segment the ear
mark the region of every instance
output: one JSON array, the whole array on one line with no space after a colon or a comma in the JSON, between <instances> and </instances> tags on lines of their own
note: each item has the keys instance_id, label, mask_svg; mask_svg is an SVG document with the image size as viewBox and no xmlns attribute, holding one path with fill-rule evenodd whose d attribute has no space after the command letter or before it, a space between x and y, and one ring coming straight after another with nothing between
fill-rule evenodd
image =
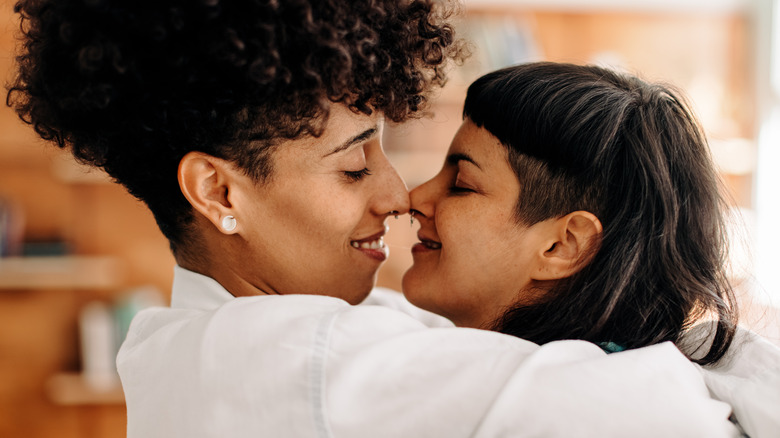
<instances>
[{"instance_id":1,"label":"ear","mask_svg":"<svg viewBox=\"0 0 780 438\"><path fill-rule=\"evenodd\" d=\"M601 242L602 225L599 219L592 213L585 211L576 211L548 223L549 239L546 244L545 249L538 257L539 264L534 276L534 280L557 280L569 277L584 268L591 260Z\"/></svg>"},{"instance_id":2,"label":"ear","mask_svg":"<svg viewBox=\"0 0 780 438\"><path fill-rule=\"evenodd\" d=\"M231 191L237 170L228 161L200 152L189 152L180 161L177 176L182 193L195 210L201 214L223 233L232 234L238 232L235 222L230 220L235 215L231 201Z\"/></svg>"}]
</instances>

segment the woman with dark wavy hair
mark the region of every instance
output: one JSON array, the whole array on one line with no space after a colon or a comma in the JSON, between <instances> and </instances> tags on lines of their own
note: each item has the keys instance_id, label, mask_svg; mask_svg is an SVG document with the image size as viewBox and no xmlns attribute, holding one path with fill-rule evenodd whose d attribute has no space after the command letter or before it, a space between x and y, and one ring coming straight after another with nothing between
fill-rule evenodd
<instances>
[{"instance_id":1,"label":"woman with dark wavy hair","mask_svg":"<svg viewBox=\"0 0 780 438\"><path fill-rule=\"evenodd\" d=\"M601 67L543 62L514 66L486 74L469 87L463 112L464 121L453 141L440 174L410 192L412 214L420 221L419 242L413 247L414 264L404 276L404 293L411 303L447 317L459 326L493 330L543 344L570 339L588 340L611 353L672 341L694 362L726 374L746 345L732 345L737 329L737 308L733 290L727 277L726 207L706 140L682 95L669 88ZM765 403L780 412L780 352L770 344L755 338L750 350L760 349L763 359L739 371L741 379L766 372L763 382L777 390L775 396L757 395L750 405ZM748 431L758 437L780 424L780 415L764 417L770 423ZM734 402L732 395L717 381L710 388L718 397ZM759 409L736 412L749 427ZM768 357L778 360L774 366L764 366ZM733 376L738 385L751 386ZM723 359L723 370L715 367ZM745 407L742 400L734 408Z\"/></svg>"},{"instance_id":2,"label":"woman with dark wavy hair","mask_svg":"<svg viewBox=\"0 0 780 438\"><path fill-rule=\"evenodd\" d=\"M378 306L356 306L371 292L377 270L387 254L383 239L386 217L406 213L409 203L407 190L381 149L383 120L399 122L421 112L430 91L443 83L447 62L461 58L460 50L437 0L26 0L17 2L24 34L17 78L10 88L9 102L43 138L70 149L78 160L102 168L150 207L177 260L170 308L147 309L136 316L116 361L127 401L128 437L331 437L492 436L493 425L507 426L516 435L572 436L572 432L642 434L723 436L728 431L724 405L710 399L694 368L675 350L666 347L643 353L644 358L665 358L668 365L657 369L638 368L625 359L610 360L584 342L564 347L567 363L561 364L559 351L493 332L455 329L431 330L407 314ZM574 373L583 376L580 383L567 388L567 397L538 400L543 382ZM614 422L614 410L650 389L659 392L643 412L627 412ZM683 410L697 407L696 422ZM502 407L522 408L503 415Z\"/></svg>"}]
</instances>

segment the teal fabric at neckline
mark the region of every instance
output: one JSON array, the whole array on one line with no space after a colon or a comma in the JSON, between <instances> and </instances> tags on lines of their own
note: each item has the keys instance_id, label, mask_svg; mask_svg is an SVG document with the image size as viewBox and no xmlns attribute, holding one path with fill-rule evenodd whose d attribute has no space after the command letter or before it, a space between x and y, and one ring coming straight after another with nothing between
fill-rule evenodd
<instances>
[{"instance_id":1,"label":"teal fabric at neckline","mask_svg":"<svg viewBox=\"0 0 780 438\"><path fill-rule=\"evenodd\" d=\"M613 342L601 342L597 344L597 345L608 354L613 353L624 351L626 349L625 347Z\"/></svg>"}]
</instances>

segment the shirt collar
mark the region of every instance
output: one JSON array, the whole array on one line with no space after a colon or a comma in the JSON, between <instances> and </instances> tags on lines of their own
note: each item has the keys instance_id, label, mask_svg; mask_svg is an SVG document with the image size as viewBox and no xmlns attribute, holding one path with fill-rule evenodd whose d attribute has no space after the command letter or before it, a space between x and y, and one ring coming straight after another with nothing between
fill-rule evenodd
<instances>
[{"instance_id":1,"label":"shirt collar","mask_svg":"<svg viewBox=\"0 0 780 438\"><path fill-rule=\"evenodd\" d=\"M222 305L235 298L221 285L216 280L198 273L191 271L176 265L174 268L174 276L172 288L171 305L172 308L179 308L205 310L212 310Z\"/></svg>"}]
</instances>

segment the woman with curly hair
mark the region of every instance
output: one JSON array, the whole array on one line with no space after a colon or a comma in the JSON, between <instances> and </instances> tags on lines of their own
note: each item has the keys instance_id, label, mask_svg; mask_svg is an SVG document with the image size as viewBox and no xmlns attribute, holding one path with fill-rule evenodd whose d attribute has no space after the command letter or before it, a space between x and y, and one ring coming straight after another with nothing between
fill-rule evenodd
<instances>
[{"instance_id":1,"label":"woman with curly hair","mask_svg":"<svg viewBox=\"0 0 780 438\"><path fill-rule=\"evenodd\" d=\"M710 400L696 372L675 349L661 348L643 355L669 358L661 368L634 367L631 357L610 359L584 342L551 349L498 333L456 329L431 330L407 314L379 306L357 306L372 290L377 269L388 254L383 242L386 218L408 212L408 193L380 147L384 120L399 122L421 112L430 91L444 82L447 63L460 57L460 46L435 0L19 0L23 35L18 77L9 89L9 103L43 138L70 149L78 160L101 168L150 208L176 259L171 307L145 310L135 317L117 360L127 404L129 437L333 437L485 436L492 422L503 422L521 435L572 436L572 432L675 435L721 436L725 430L724 405ZM546 383L574 375L583 377L566 388L566 397L537 398ZM623 413L616 422L613 412L633 399L648 411ZM518 408L509 415L488 416L508 405ZM658 393L650 401L640 396L650 389ZM696 408L695 422L684 411Z\"/></svg>"},{"instance_id":2,"label":"woman with curly hair","mask_svg":"<svg viewBox=\"0 0 780 438\"><path fill-rule=\"evenodd\" d=\"M737 328L737 303L726 272L726 205L704 135L679 91L600 67L541 62L508 67L485 75L469 86L460 129L452 142L440 174L410 192L412 213L421 225L413 251L414 264L404 276L403 291L411 303L449 318L458 326L496 330L544 345L566 339L586 340L609 352L638 351L655 344L674 343L699 365L713 395L732 404L735 417L751 437L775 436L780 428L780 350L767 341Z\"/></svg>"}]
</instances>

